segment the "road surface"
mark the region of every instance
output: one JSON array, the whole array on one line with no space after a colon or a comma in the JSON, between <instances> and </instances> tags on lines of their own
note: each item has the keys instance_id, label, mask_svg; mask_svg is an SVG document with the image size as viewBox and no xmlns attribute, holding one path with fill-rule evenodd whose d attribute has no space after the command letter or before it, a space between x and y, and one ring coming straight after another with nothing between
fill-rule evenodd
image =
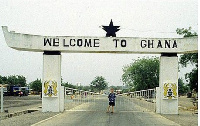
<instances>
[{"instance_id":1,"label":"road surface","mask_svg":"<svg viewBox=\"0 0 200 126\"><path fill-rule=\"evenodd\" d=\"M92 98L84 98L83 100L79 99L74 100L74 102L80 103L81 102L82 104L77 106L74 108L70 110L66 110L66 111L54 117L38 123L33 126L88 126L179 126L179 125L165 118L158 114L156 114L145 109L139 106L134 102L124 97L120 96L117 96L115 109L113 114L111 113L106 113L106 109L108 105L108 100L107 96L95 96L95 98L91 97Z\"/></svg>"}]
</instances>

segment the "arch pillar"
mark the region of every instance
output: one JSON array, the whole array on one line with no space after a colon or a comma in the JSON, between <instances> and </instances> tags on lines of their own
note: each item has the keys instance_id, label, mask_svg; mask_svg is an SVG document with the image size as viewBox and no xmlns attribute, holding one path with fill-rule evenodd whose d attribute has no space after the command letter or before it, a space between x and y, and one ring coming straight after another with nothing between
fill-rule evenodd
<instances>
[{"instance_id":1,"label":"arch pillar","mask_svg":"<svg viewBox=\"0 0 200 126\"><path fill-rule=\"evenodd\" d=\"M159 84L159 88L157 88L156 99L156 111L157 113L166 114L178 114L178 58L176 53L162 53L160 59L160 67Z\"/></svg>"},{"instance_id":2,"label":"arch pillar","mask_svg":"<svg viewBox=\"0 0 200 126\"><path fill-rule=\"evenodd\" d=\"M58 51L44 51L43 56L43 68L42 93L42 112L63 112L64 110L64 87L61 86L61 53Z\"/></svg>"}]
</instances>

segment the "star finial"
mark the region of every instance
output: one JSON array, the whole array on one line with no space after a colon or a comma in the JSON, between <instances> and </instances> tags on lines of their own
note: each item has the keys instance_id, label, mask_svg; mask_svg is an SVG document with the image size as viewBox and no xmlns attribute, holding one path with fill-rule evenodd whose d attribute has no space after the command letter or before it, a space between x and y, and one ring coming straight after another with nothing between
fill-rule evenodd
<instances>
[{"instance_id":1,"label":"star finial","mask_svg":"<svg viewBox=\"0 0 200 126\"><path fill-rule=\"evenodd\" d=\"M106 32L106 37L112 37L110 36L115 37L116 37L116 32L120 30L121 29L117 29L121 26L113 26L113 22L111 18L111 21L109 25L110 26L103 26L103 28L107 33Z\"/></svg>"}]
</instances>

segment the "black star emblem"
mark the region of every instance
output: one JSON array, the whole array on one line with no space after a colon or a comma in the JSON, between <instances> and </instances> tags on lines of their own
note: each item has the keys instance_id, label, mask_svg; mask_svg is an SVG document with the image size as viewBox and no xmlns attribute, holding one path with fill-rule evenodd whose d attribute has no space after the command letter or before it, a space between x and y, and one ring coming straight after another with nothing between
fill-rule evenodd
<instances>
[{"instance_id":1,"label":"black star emblem","mask_svg":"<svg viewBox=\"0 0 200 126\"><path fill-rule=\"evenodd\" d=\"M109 25L110 26L102 26L103 28L107 33L106 32L106 37L112 37L110 36L115 37L116 37L116 32L120 30L121 29L117 29L121 26L113 26L113 23L111 18L111 21Z\"/></svg>"}]
</instances>

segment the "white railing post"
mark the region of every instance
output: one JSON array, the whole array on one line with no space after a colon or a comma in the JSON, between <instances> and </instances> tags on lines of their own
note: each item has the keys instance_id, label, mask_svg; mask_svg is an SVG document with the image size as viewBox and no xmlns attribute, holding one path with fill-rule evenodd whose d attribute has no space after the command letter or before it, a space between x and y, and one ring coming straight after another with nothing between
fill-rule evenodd
<instances>
[{"instance_id":1,"label":"white railing post","mask_svg":"<svg viewBox=\"0 0 200 126\"><path fill-rule=\"evenodd\" d=\"M3 85L1 85L1 113L3 113Z\"/></svg>"}]
</instances>

